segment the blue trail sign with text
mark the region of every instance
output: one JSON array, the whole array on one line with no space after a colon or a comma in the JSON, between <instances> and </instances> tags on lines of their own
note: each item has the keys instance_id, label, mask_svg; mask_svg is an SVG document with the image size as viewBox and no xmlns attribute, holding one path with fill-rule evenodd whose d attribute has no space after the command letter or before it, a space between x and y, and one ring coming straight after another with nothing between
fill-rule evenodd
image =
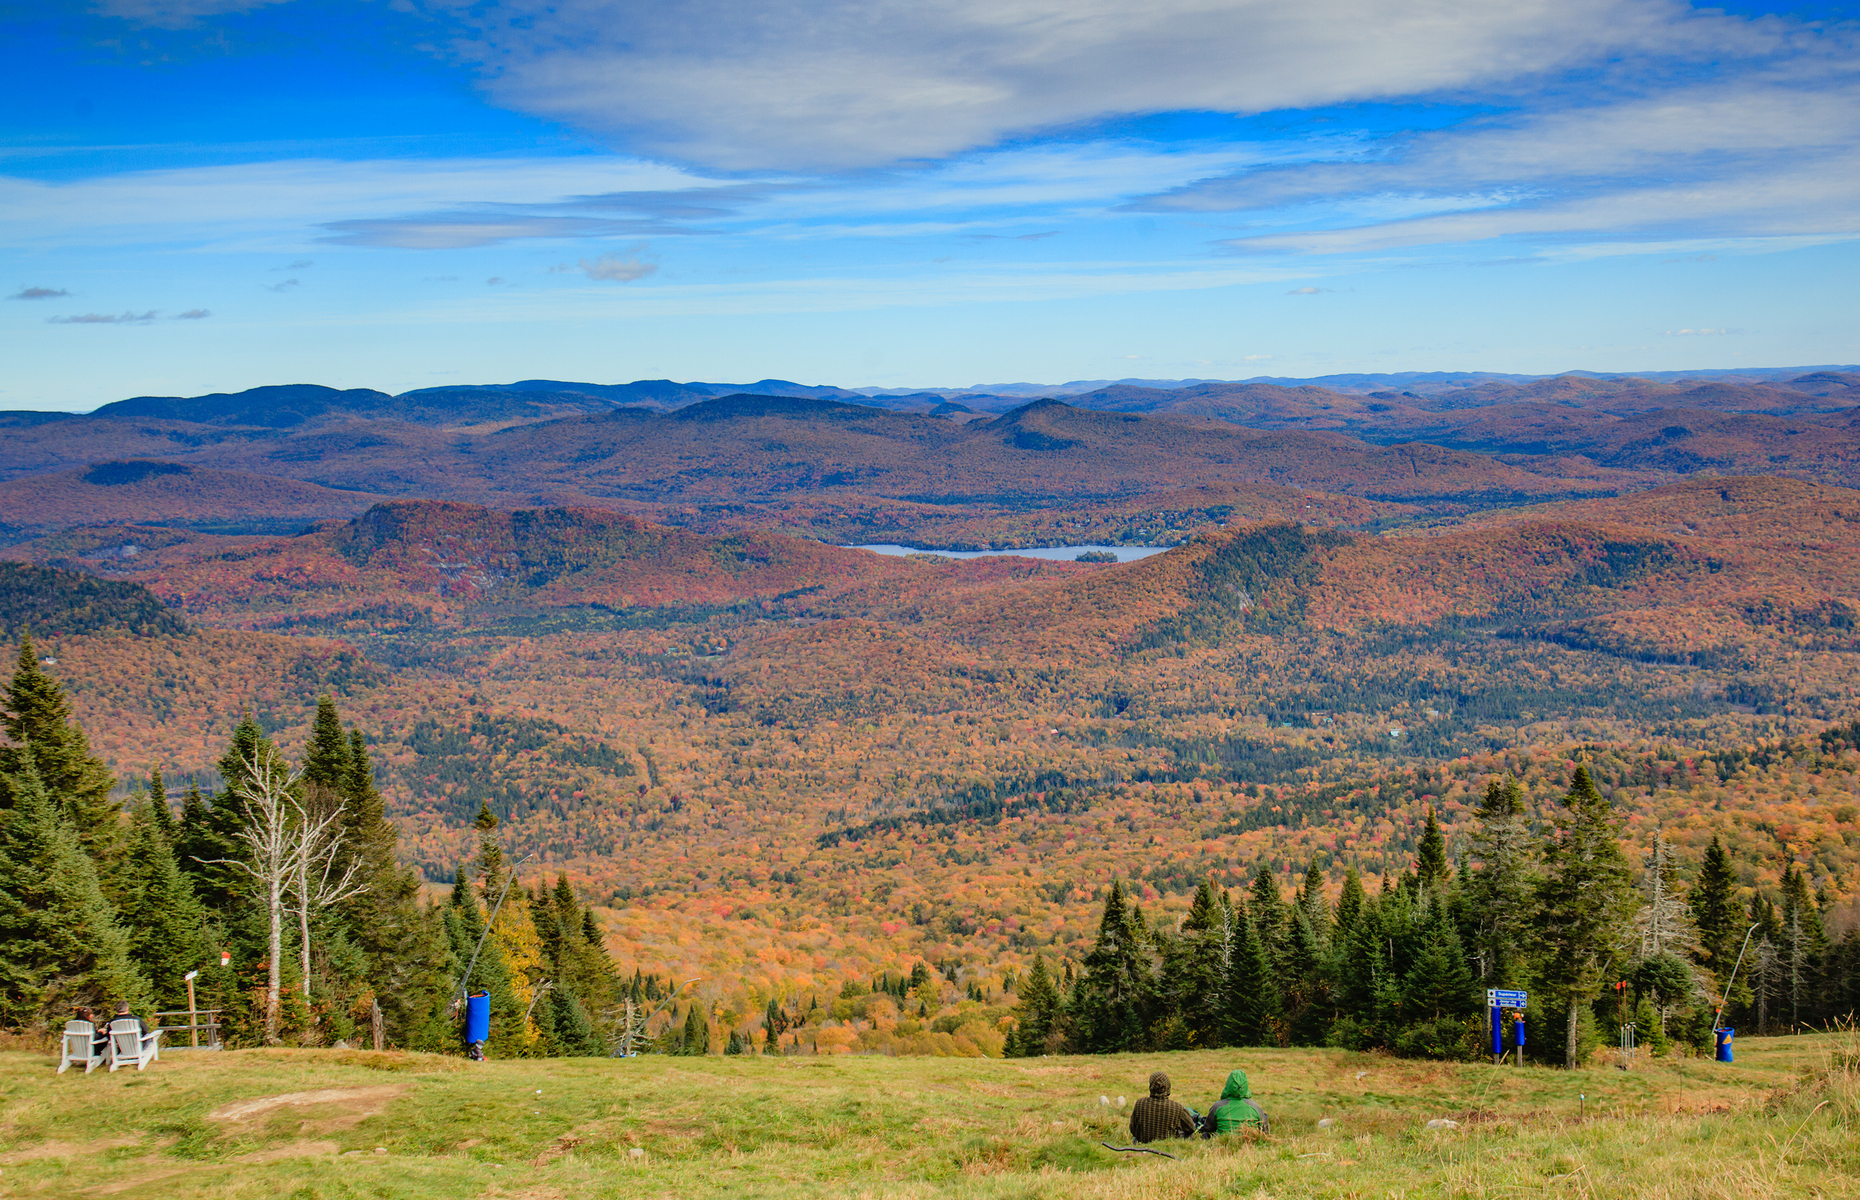
<instances>
[{"instance_id":1,"label":"blue trail sign with text","mask_svg":"<svg viewBox=\"0 0 1860 1200\"><path fill-rule=\"evenodd\" d=\"M1522 1009L1527 1007L1528 993L1522 990L1488 989L1487 1002L1489 1007L1496 1008Z\"/></svg>"}]
</instances>

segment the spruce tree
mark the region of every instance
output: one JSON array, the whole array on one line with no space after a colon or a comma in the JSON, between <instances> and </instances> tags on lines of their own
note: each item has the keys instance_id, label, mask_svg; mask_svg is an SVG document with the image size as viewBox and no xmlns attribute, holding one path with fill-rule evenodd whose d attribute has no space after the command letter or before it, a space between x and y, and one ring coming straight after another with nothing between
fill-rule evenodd
<instances>
[{"instance_id":1,"label":"spruce tree","mask_svg":"<svg viewBox=\"0 0 1860 1200\"><path fill-rule=\"evenodd\" d=\"M1546 952L1546 979L1566 1005L1565 1055L1567 1067L1578 1067L1578 1032L1581 1009L1600 995L1611 974L1625 967L1627 931L1634 904L1627 860L1619 844L1616 818L1609 802L1595 788L1586 767L1579 766L1573 775L1558 836L1545 847L1546 874L1539 890L1541 909L1539 935Z\"/></svg>"},{"instance_id":2,"label":"spruce tree","mask_svg":"<svg viewBox=\"0 0 1860 1200\"><path fill-rule=\"evenodd\" d=\"M1744 928L1741 909L1736 900L1738 881L1730 859L1716 835L1707 849L1689 897L1690 905L1698 926L1700 957L1718 978L1720 987L1727 986Z\"/></svg>"},{"instance_id":3,"label":"spruce tree","mask_svg":"<svg viewBox=\"0 0 1860 1200\"><path fill-rule=\"evenodd\" d=\"M1821 1017L1824 961L1829 943L1817 903L1809 889L1806 873L1792 864L1784 873L1779 950L1791 1031L1799 1030L1807 1022Z\"/></svg>"},{"instance_id":4,"label":"spruce tree","mask_svg":"<svg viewBox=\"0 0 1860 1200\"><path fill-rule=\"evenodd\" d=\"M1435 811L1431 806L1428 810L1423 835L1417 851L1416 876L1422 888L1435 889L1444 887L1452 873L1448 858L1446 844L1438 823Z\"/></svg>"},{"instance_id":5,"label":"spruce tree","mask_svg":"<svg viewBox=\"0 0 1860 1200\"><path fill-rule=\"evenodd\" d=\"M147 1013L148 985L131 960L129 942L99 884L96 868L63 809L46 794L29 749L14 758L16 769L5 778L12 806L0 816L0 1024L37 1030L55 1028L76 1005L107 1012L124 1000L140 1013Z\"/></svg>"},{"instance_id":6,"label":"spruce tree","mask_svg":"<svg viewBox=\"0 0 1860 1200\"><path fill-rule=\"evenodd\" d=\"M235 797L221 797L221 803L210 804L197 785L190 787L184 799L174 846L177 865L190 878L196 894L208 910L224 915L232 913L243 901L246 876L226 861L244 858L245 848L236 835L244 822Z\"/></svg>"},{"instance_id":7,"label":"spruce tree","mask_svg":"<svg viewBox=\"0 0 1860 1200\"><path fill-rule=\"evenodd\" d=\"M1114 881L1102 915L1097 940L1084 959L1083 973L1072 993L1071 1015L1077 1048L1086 1053L1111 1053L1143 1048L1147 1028L1146 1011L1151 1000L1153 981L1146 951L1146 931L1139 927L1127 903L1121 883Z\"/></svg>"},{"instance_id":8,"label":"spruce tree","mask_svg":"<svg viewBox=\"0 0 1860 1200\"><path fill-rule=\"evenodd\" d=\"M128 836L128 853L122 871L123 895L120 921L129 939L131 955L152 986L156 1005L173 1012L185 1006L187 990L183 975L206 966L209 953L205 938L205 914L186 875L180 869L158 813L165 809L165 801L151 791L132 807Z\"/></svg>"},{"instance_id":9,"label":"spruce tree","mask_svg":"<svg viewBox=\"0 0 1860 1200\"><path fill-rule=\"evenodd\" d=\"M331 696L326 693L319 696L316 714L302 764L302 776L306 784L322 788L337 796L345 791L350 781L349 741L342 728L340 716Z\"/></svg>"},{"instance_id":10,"label":"spruce tree","mask_svg":"<svg viewBox=\"0 0 1860 1200\"><path fill-rule=\"evenodd\" d=\"M1172 939L1164 952L1160 983L1166 1006L1182 1020L1195 1047L1207 1048L1220 1044L1223 1021L1222 994L1230 936L1230 918L1209 880L1199 883L1191 906L1176 937Z\"/></svg>"},{"instance_id":11,"label":"spruce tree","mask_svg":"<svg viewBox=\"0 0 1860 1200\"><path fill-rule=\"evenodd\" d=\"M1353 866L1347 871L1336 910L1336 936L1339 941L1345 938L1352 932L1368 901L1358 870Z\"/></svg>"},{"instance_id":12,"label":"spruce tree","mask_svg":"<svg viewBox=\"0 0 1860 1200\"><path fill-rule=\"evenodd\" d=\"M1019 1003L1015 1011L1015 1024L1008 1038L1007 1054L1016 1057L1032 1057L1046 1054L1056 1049L1063 1040L1064 1031L1061 1026L1062 1000L1042 956L1036 954L1033 964L1018 990Z\"/></svg>"},{"instance_id":13,"label":"spruce tree","mask_svg":"<svg viewBox=\"0 0 1860 1200\"><path fill-rule=\"evenodd\" d=\"M1236 937L1232 948L1223 994L1226 1039L1231 1045L1254 1046L1277 1044L1276 1028L1279 1012L1276 970L1249 910L1235 915Z\"/></svg>"},{"instance_id":14,"label":"spruce tree","mask_svg":"<svg viewBox=\"0 0 1860 1200\"><path fill-rule=\"evenodd\" d=\"M70 704L58 682L43 669L31 638L22 635L16 670L6 692L6 711L0 722L12 744L0 747L0 804L13 804L13 791L5 781L22 773L29 759L46 797L59 806L86 852L106 872L113 867L121 852L120 806L111 796L116 781L107 766L92 753L85 732L73 719Z\"/></svg>"},{"instance_id":15,"label":"spruce tree","mask_svg":"<svg viewBox=\"0 0 1860 1200\"><path fill-rule=\"evenodd\" d=\"M1284 957L1287 932L1287 908L1275 878L1268 866L1262 863L1258 868L1247 898L1247 911L1269 961L1276 966Z\"/></svg>"},{"instance_id":16,"label":"spruce tree","mask_svg":"<svg viewBox=\"0 0 1860 1200\"><path fill-rule=\"evenodd\" d=\"M701 1006L694 1002L688 1009L682 1037L682 1053L689 1056L708 1056L710 1049L709 1024L701 1012Z\"/></svg>"},{"instance_id":17,"label":"spruce tree","mask_svg":"<svg viewBox=\"0 0 1860 1200\"><path fill-rule=\"evenodd\" d=\"M1469 948L1475 968L1489 985L1510 988L1523 985L1537 904L1535 871L1524 797L1515 779L1490 780L1477 812L1472 842L1480 866L1464 883L1465 907L1473 931Z\"/></svg>"}]
</instances>

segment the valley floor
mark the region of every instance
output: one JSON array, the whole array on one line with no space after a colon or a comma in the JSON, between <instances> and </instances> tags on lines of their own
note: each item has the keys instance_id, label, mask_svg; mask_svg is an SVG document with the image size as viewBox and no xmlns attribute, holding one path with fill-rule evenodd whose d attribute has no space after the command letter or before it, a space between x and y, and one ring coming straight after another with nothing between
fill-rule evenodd
<instances>
[{"instance_id":1,"label":"valley floor","mask_svg":"<svg viewBox=\"0 0 1860 1200\"><path fill-rule=\"evenodd\" d=\"M445 1197L944 1197L1466 1197L1521 1195L1724 1199L1852 1196L1860 1173L1858 1041L1843 1034L1741 1041L1732 1067L1699 1060L1638 1061L1630 1074L1605 1066L1574 1072L1418 1062L1323 1050L1250 1050L1027 1060L834 1057L514 1061L480 1065L434 1056L310 1050L174 1051L143 1073L54 1075L48 1056L17 1051L0 1054L0 1196L232 1198ZM1232 1067L1245 1068L1274 1123L1269 1138L1159 1144L1180 1159L1107 1152L1099 1143L1128 1144L1124 1123L1151 1070L1167 1070L1182 1101L1205 1109Z\"/></svg>"}]
</instances>

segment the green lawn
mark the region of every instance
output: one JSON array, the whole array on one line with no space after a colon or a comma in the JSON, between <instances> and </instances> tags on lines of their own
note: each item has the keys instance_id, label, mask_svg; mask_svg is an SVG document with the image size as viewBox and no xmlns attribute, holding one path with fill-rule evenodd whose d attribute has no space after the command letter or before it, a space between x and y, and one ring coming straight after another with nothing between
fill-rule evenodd
<instances>
[{"instance_id":1,"label":"green lawn","mask_svg":"<svg viewBox=\"0 0 1860 1200\"><path fill-rule=\"evenodd\" d=\"M1740 1040L1736 1066L1689 1060L1575 1072L1424 1063L1329 1051L1235 1051L1027 1060L857 1058L554 1060L470 1064L458 1059L332 1051L173 1052L143 1073L54 1075L52 1058L18 1051L0 1054L0 1196L407 1198L704 1197L1333 1197L1851 1197L1860 1193L1853 1036ZM1269 1139L1162 1144L1181 1160L1105 1151L1098 1142L1127 1143L1122 1124L1152 1069L1169 1071L1181 1099L1205 1109L1232 1066L1246 1068L1274 1123ZM1458 1128L1426 1130L1432 1118L1458 1120Z\"/></svg>"}]
</instances>

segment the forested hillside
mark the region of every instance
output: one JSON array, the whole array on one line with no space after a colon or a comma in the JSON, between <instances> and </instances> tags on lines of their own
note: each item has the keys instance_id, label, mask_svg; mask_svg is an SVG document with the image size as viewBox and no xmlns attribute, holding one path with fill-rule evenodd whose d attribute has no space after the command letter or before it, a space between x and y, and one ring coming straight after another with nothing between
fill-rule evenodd
<instances>
[{"instance_id":1,"label":"forested hillside","mask_svg":"<svg viewBox=\"0 0 1860 1200\"><path fill-rule=\"evenodd\" d=\"M1853 925L1860 836L1854 714L1860 493L1787 479L1699 479L1624 498L1554 502L1389 534L1272 519L1208 524L1171 552L1123 565L1024 559L887 558L770 533L705 535L594 509L517 509L399 501L286 538L120 527L68 532L22 545L15 554L82 566L197 628L48 628L43 651L99 752L122 780L164 775L224 795L222 757L246 710L288 759L308 753L316 696L327 691L361 732L399 849L438 900L467 867L480 878L487 822L533 896L560 873L595 912L624 977L697 979L698 1021L680 1000L658 1018L694 1038L896 1050L999 1051L1037 954L1058 991L1084 976L1114 883L1143 909L1145 954L1165 955L1203 882L1220 892L1271 886L1335 923L1349 872L1393 922L1385 890L1415 869L1432 813L1454 871L1477 870L1480 798L1513 778L1536 846L1549 837L1580 765L1619 820L1626 886L1644 888L1656 835L1671 843L1678 888L1692 889L1715 837L1727 855L1731 902L1758 917L1806 886L1828 944L1813 950L1824 1009L1851 988L1833 948ZM1259 1027L1276 1039L1316 1036L1286 1008ZM1754 991L1737 1019L1777 1023L1783 1011ZM1397 1006L1349 1036L1380 1045Z\"/></svg>"}]
</instances>

